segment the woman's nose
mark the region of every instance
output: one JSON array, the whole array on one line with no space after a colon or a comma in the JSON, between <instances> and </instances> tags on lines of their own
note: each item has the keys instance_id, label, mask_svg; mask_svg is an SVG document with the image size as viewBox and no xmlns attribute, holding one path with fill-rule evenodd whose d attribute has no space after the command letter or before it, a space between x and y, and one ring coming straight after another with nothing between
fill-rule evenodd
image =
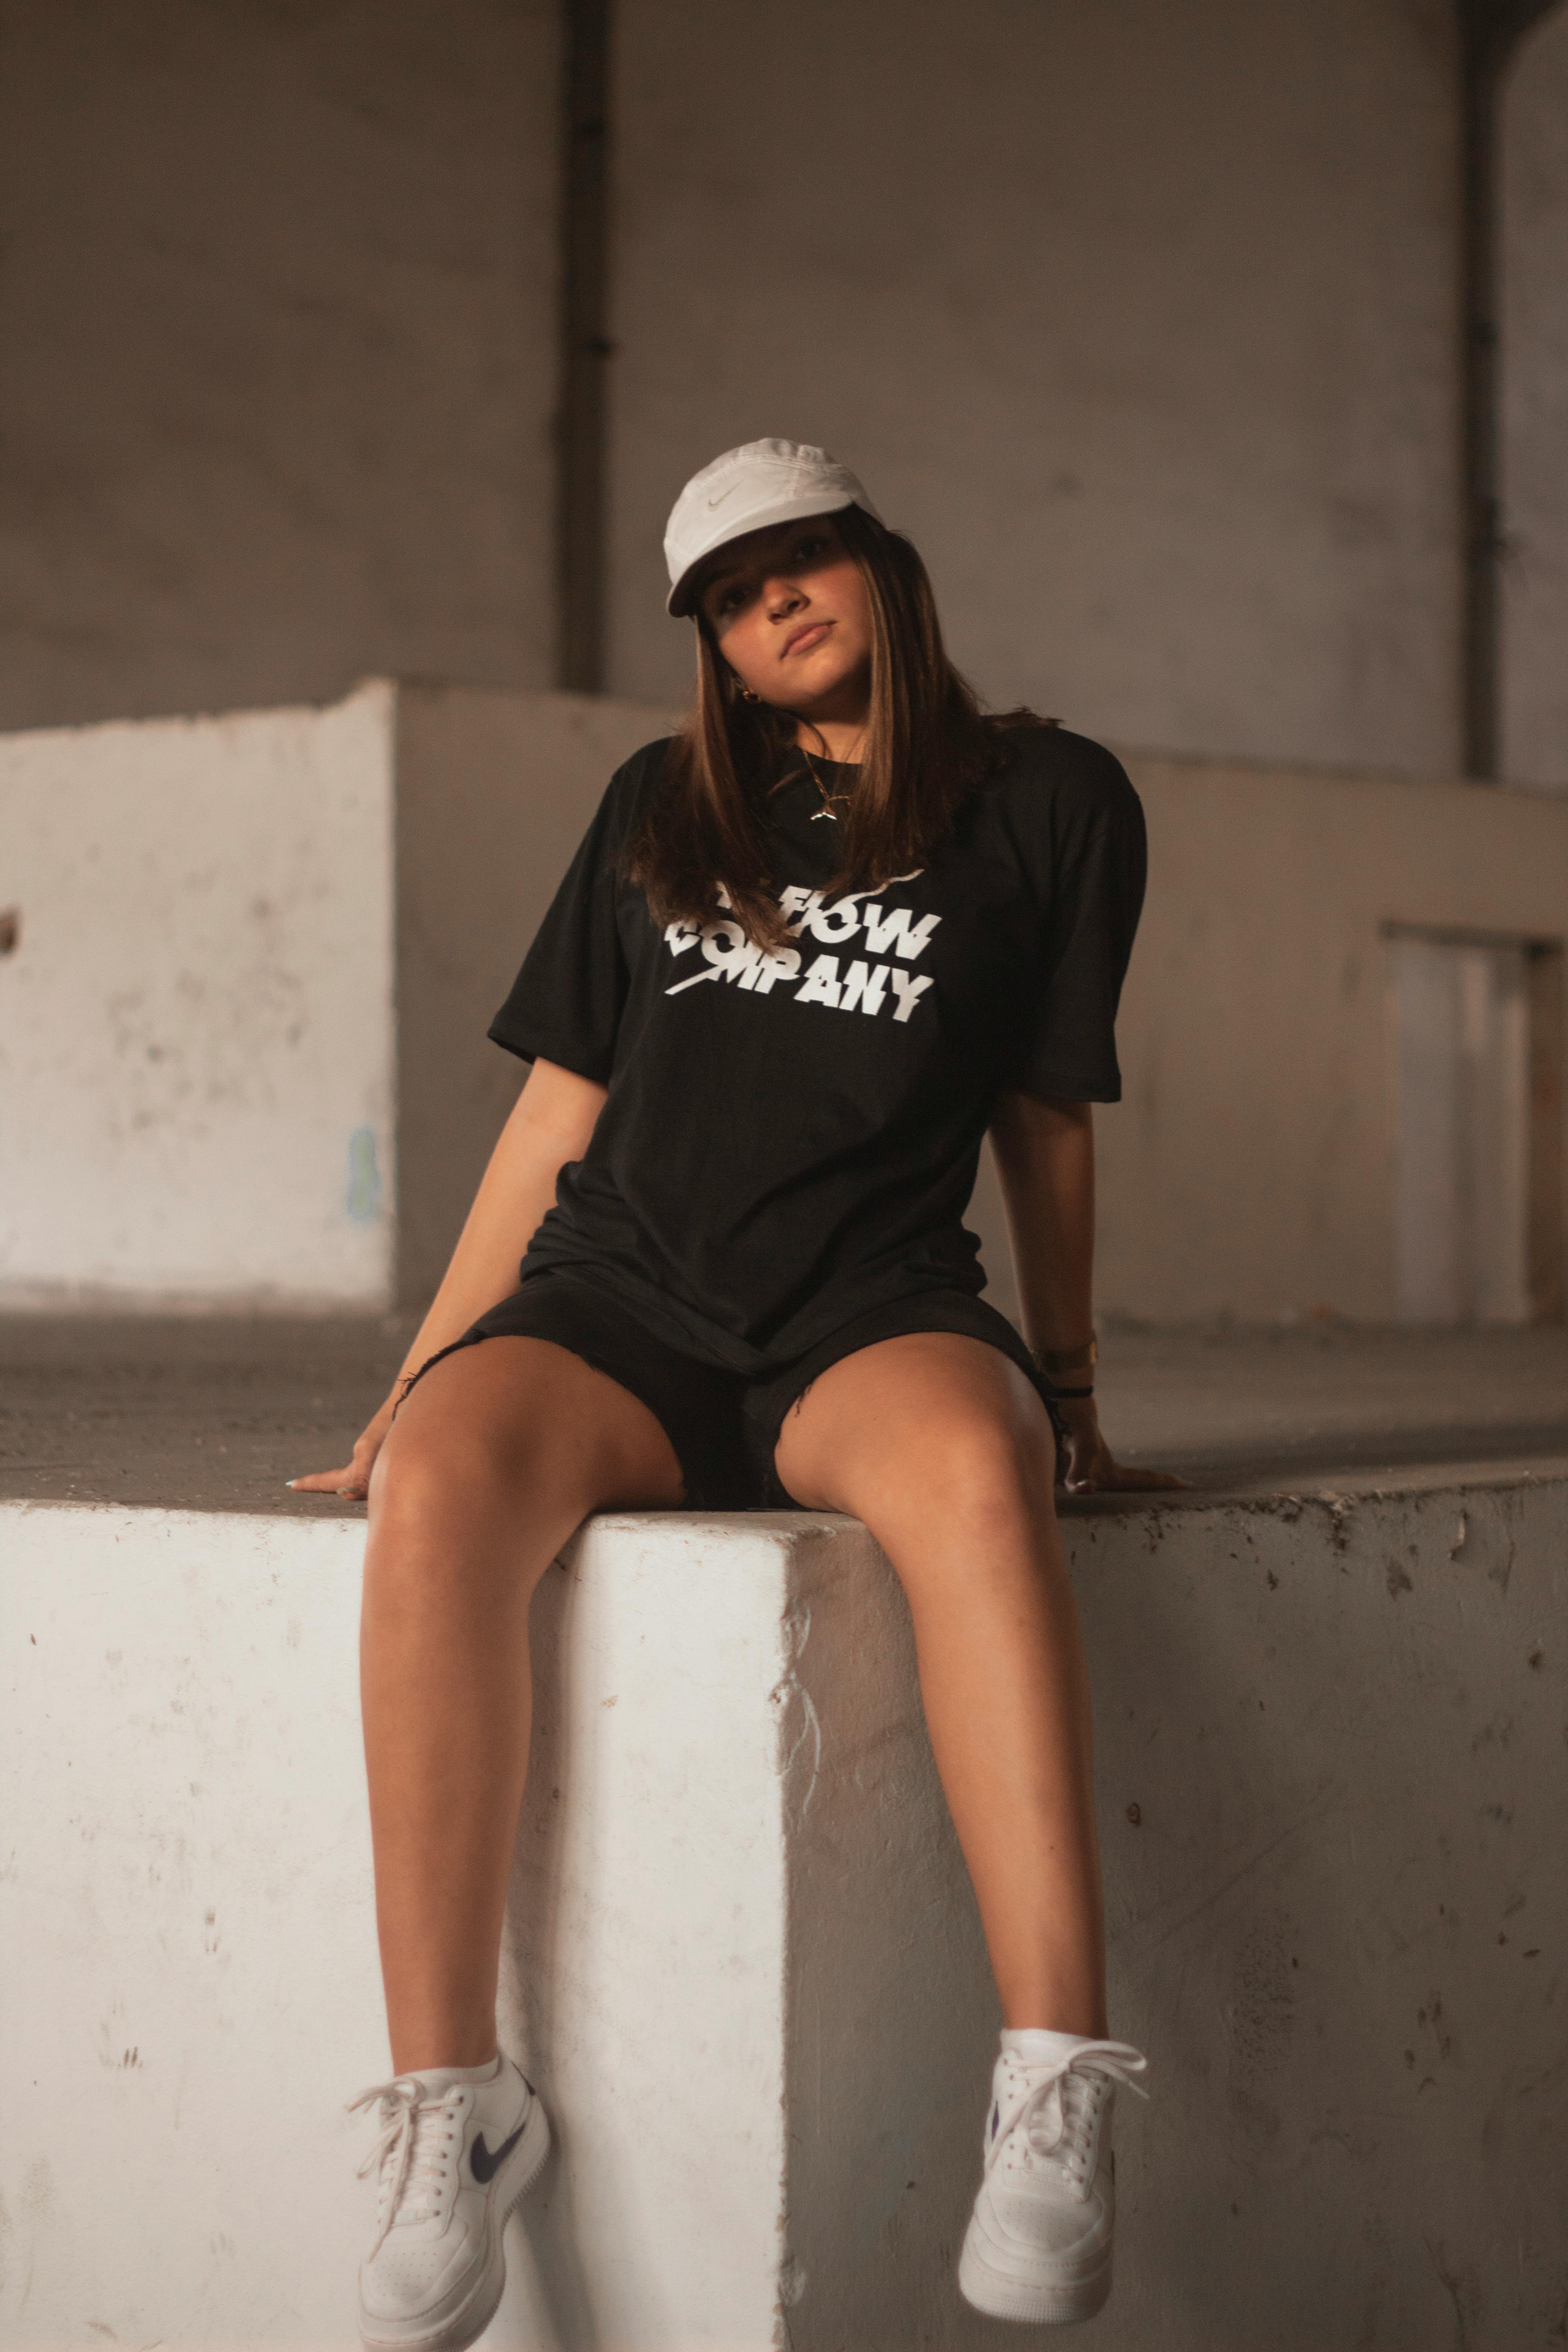
<instances>
[{"instance_id":1,"label":"woman's nose","mask_svg":"<svg viewBox=\"0 0 1568 2352\"><path fill-rule=\"evenodd\" d=\"M764 593L767 610L774 617L783 617L800 607L805 600L804 592L796 581L780 578L768 583Z\"/></svg>"}]
</instances>

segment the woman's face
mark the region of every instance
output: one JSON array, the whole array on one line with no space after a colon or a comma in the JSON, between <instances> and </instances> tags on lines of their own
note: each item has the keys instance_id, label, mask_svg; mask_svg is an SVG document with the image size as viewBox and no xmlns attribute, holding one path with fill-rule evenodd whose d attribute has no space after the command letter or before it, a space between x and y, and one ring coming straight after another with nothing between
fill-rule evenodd
<instances>
[{"instance_id":1,"label":"woman's face","mask_svg":"<svg viewBox=\"0 0 1568 2352\"><path fill-rule=\"evenodd\" d=\"M761 530L731 542L717 553L700 589L699 603L721 652L742 683L765 703L803 718L861 724L868 708L872 634L870 604L863 573L845 547L831 515Z\"/></svg>"}]
</instances>

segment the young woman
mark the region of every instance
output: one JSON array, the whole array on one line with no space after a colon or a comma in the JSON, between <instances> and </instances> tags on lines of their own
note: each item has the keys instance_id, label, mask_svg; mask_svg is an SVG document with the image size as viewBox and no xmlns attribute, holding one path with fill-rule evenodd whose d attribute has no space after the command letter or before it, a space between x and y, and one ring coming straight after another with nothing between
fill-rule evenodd
<instances>
[{"instance_id":1,"label":"young woman","mask_svg":"<svg viewBox=\"0 0 1568 2352\"><path fill-rule=\"evenodd\" d=\"M370 1498L362 1668L379 1929L395 2077L355 2104L379 2104L377 2223L360 2281L366 2345L458 2351L488 2324L502 2288L501 2222L545 2161L550 2136L541 2099L496 2044L495 2002L503 1903L529 1748L529 1599L572 1530L601 1507L800 1506L861 1518L890 1558L910 1603L931 1746L979 1904L1005 2024L984 2129L984 2172L959 2266L962 2292L983 2312L1035 2323L1087 2317L1109 2293L1113 2210L1108 2133L1112 2090L1146 2063L1107 2034L1088 1687L1052 1492L1173 1483L1117 1467L1097 1427L1090 1294L1094 1102L1119 1097L1112 1021L1142 900L1145 854L1139 802L1110 754L1024 711L987 720L946 658L925 570L849 473L815 447L766 440L725 454L686 486L668 530L671 613L695 622L697 697L684 730L637 753L616 776L490 1034L533 1066L403 1374L344 1468L294 1483ZM1004 1182L1027 1340L982 1298L975 1243L962 1223L987 1129Z\"/></svg>"}]
</instances>

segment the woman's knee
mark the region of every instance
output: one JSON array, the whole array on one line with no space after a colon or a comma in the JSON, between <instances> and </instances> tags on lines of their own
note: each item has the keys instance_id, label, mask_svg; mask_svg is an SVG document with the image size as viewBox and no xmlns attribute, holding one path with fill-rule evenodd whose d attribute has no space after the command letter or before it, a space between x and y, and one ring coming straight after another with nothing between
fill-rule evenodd
<instances>
[{"instance_id":1,"label":"woman's knee","mask_svg":"<svg viewBox=\"0 0 1568 2352\"><path fill-rule=\"evenodd\" d=\"M681 1478L668 1437L647 1408L613 1381L565 1350L530 1339L499 1339L453 1351L420 1380L397 1412L372 1480L373 1506L379 1487L385 1507L415 1510L462 1489L480 1498L500 1496L508 1508L573 1514L572 1525L596 1508L643 1503L656 1506L679 1500Z\"/></svg>"},{"instance_id":2,"label":"woman's knee","mask_svg":"<svg viewBox=\"0 0 1568 2352\"><path fill-rule=\"evenodd\" d=\"M965 1405L909 1433L878 1466L874 1479L881 1512L921 1521L957 1521L976 1536L1011 1529L1053 1509L1054 1442L1047 1417L982 1411Z\"/></svg>"},{"instance_id":3,"label":"woman's knee","mask_svg":"<svg viewBox=\"0 0 1568 2352\"><path fill-rule=\"evenodd\" d=\"M413 1491L435 1471L440 1461L463 1446L477 1426L471 1399L461 1393L465 1384L456 1377L444 1377L447 1369L443 1363L426 1372L408 1392L396 1410L372 1475L380 1477L384 1493L395 1485L399 1491Z\"/></svg>"},{"instance_id":4,"label":"woman's knee","mask_svg":"<svg viewBox=\"0 0 1568 2352\"><path fill-rule=\"evenodd\" d=\"M531 1492L547 1507L557 1505L546 1470L551 1449L482 1406L479 1400L437 1392L433 1375L429 1389L423 1382L397 1413L373 1470L368 1492L373 1528L411 1536L460 1533L466 1523L481 1523L499 1512L513 1515L524 1510Z\"/></svg>"}]
</instances>

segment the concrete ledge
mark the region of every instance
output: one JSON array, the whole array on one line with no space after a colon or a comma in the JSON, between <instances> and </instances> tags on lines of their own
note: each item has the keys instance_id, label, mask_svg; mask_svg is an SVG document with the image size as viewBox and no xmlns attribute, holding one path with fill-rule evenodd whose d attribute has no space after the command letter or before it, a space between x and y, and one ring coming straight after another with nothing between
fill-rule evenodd
<instances>
[{"instance_id":1,"label":"concrete ledge","mask_svg":"<svg viewBox=\"0 0 1568 2352\"><path fill-rule=\"evenodd\" d=\"M1068 1528L1096 1682L1115 2030L1151 2050L1156 2097L1118 2121L1124 2221L1119 2289L1095 2340L1163 2352L1540 2343L1563 2308L1565 1892L1560 1845L1568 1774L1561 1633L1568 1478L1487 1474L1400 1494L1218 1500L1075 1512ZM644 2352L889 2352L999 2341L957 2301L950 2263L972 2189L994 2014L977 1926L926 1750L901 1601L888 1566L853 1522L789 1514L600 1518L541 1589L536 1748L508 1916L504 2003L510 2038L540 2071L561 2124L561 2154L518 2225L497 2344ZM15 2346L345 2344L364 2207L341 2101L384 2070L353 1664L362 1528L352 1523L32 1504L3 1506L7 1817L0 2061L8 2125L0 2171L11 2236L0 2293L0 2340Z\"/></svg>"}]
</instances>

